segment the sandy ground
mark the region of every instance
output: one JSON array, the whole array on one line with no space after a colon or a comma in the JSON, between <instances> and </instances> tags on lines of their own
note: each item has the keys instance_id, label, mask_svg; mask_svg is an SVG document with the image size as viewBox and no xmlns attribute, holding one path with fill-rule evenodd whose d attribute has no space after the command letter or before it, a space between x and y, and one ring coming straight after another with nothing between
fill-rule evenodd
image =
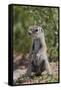
<instances>
[{"instance_id":1,"label":"sandy ground","mask_svg":"<svg viewBox=\"0 0 61 90\"><path fill-rule=\"evenodd\" d=\"M16 61L14 60L13 64L14 63L14 67L13 68L15 69L13 70L13 80L14 80L15 84L34 84L34 83L50 83L50 82L58 82L58 62L52 62L50 64L51 65L51 69L52 69L52 77L48 77L47 74L43 73L42 76L34 76L32 79L29 79L27 80L26 77L25 78L24 77L22 77L24 75L26 74L27 68L28 67L28 63L30 62L28 60L24 60L24 59L18 59L18 60L16 60ZM22 78L21 77L22 77Z\"/></svg>"}]
</instances>

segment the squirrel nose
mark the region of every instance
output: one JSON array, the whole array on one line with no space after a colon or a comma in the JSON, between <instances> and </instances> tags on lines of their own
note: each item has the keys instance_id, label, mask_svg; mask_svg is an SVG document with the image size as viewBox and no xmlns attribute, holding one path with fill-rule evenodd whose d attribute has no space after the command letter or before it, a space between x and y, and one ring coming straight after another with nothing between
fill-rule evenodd
<instances>
[{"instance_id":1,"label":"squirrel nose","mask_svg":"<svg viewBox=\"0 0 61 90\"><path fill-rule=\"evenodd\" d=\"M30 35L33 33L30 31L27 33Z\"/></svg>"}]
</instances>

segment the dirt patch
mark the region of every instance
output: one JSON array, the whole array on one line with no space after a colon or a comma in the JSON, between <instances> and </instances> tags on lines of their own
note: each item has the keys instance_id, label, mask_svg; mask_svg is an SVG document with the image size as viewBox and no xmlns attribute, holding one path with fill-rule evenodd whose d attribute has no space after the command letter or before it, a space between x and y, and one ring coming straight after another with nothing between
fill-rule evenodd
<instances>
[{"instance_id":1,"label":"dirt patch","mask_svg":"<svg viewBox=\"0 0 61 90\"><path fill-rule=\"evenodd\" d=\"M25 59L19 59L17 62L17 59L15 63L14 64L14 68L13 66L14 69L13 74L13 78L16 85L19 84L28 84L41 83L47 83L58 82L58 62L50 62L51 67L52 71L52 76L48 76L45 72L41 73L43 74L39 76L34 76L30 79L29 79L26 77L25 76L29 62L29 60Z\"/></svg>"}]
</instances>

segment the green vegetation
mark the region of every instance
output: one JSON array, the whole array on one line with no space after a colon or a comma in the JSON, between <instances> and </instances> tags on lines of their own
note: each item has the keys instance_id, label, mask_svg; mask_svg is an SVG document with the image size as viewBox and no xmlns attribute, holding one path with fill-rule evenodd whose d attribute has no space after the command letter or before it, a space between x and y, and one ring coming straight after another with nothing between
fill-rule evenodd
<instances>
[{"instance_id":1,"label":"green vegetation","mask_svg":"<svg viewBox=\"0 0 61 90\"><path fill-rule=\"evenodd\" d=\"M51 58L56 57L58 57L58 8L41 7L37 6L39 7L33 6L13 6L13 24L14 22L13 29L13 46L15 53L24 53L24 54L28 53L31 45L31 39L28 35L28 30L29 26L33 25L37 25L42 27L44 29L46 42L48 49L48 53Z\"/></svg>"}]
</instances>

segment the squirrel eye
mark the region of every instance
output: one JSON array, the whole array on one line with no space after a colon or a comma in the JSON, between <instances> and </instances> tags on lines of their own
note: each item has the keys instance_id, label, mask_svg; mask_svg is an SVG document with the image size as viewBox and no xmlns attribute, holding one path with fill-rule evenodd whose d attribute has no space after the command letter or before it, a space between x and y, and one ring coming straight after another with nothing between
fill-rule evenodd
<instances>
[{"instance_id":1,"label":"squirrel eye","mask_svg":"<svg viewBox=\"0 0 61 90\"><path fill-rule=\"evenodd\" d=\"M32 32L34 33L38 31L38 29L33 29Z\"/></svg>"},{"instance_id":2,"label":"squirrel eye","mask_svg":"<svg viewBox=\"0 0 61 90\"><path fill-rule=\"evenodd\" d=\"M38 30L39 29L34 30L37 32Z\"/></svg>"}]
</instances>

